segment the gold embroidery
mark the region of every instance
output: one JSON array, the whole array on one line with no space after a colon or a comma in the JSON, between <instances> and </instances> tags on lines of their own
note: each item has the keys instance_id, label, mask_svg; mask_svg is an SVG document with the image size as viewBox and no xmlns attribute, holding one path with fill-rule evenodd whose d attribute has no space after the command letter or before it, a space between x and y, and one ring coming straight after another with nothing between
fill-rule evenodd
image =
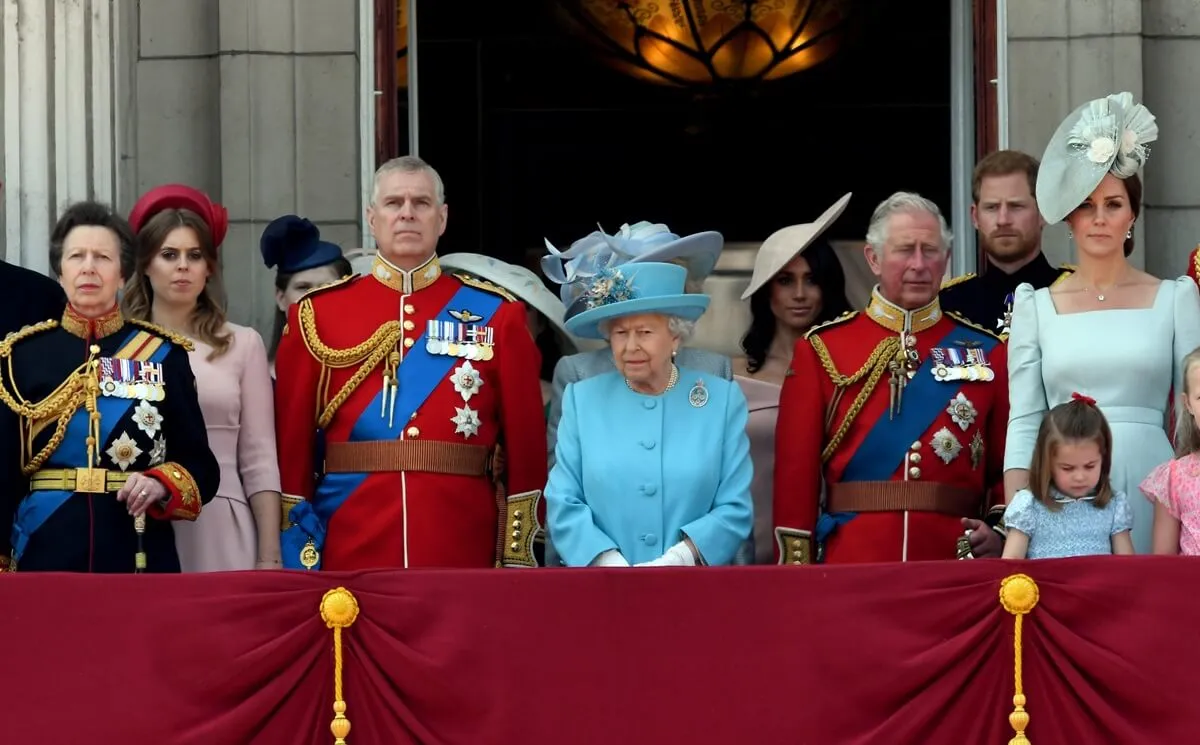
<instances>
[{"instance_id":1,"label":"gold embroidery","mask_svg":"<svg viewBox=\"0 0 1200 745\"><path fill-rule=\"evenodd\" d=\"M822 452L822 462L827 461L837 449L850 427L865 405L883 374L888 368L888 364L901 348L898 337L888 337L878 344L862 367L852 375L846 376L838 371L827 348L819 336L812 336L809 340L835 387L840 390L835 398L840 398L841 392L866 376L866 381L854 400L842 421Z\"/></svg>"},{"instance_id":2,"label":"gold embroidery","mask_svg":"<svg viewBox=\"0 0 1200 745\"><path fill-rule=\"evenodd\" d=\"M85 340L92 338L103 338L120 330L126 322L118 306L95 319L85 318L68 305L64 311L62 318L62 327L71 334Z\"/></svg>"},{"instance_id":3,"label":"gold embroidery","mask_svg":"<svg viewBox=\"0 0 1200 745\"><path fill-rule=\"evenodd\" d=\"M805 334L806 339L818 332L853 319L858 315L858 311L846 311L838 317L814 326L809 329Z\"/></svg>"},{"instance_id":4,"label":"gold embroidery","mask_svg":"<svg viewBox=\"0 0 1200 745\"><path fill-rule=\"evenodd\" d=\"M812 563L812 535L810 531L806 531L783 527L776 527L774 532L780 556L779 565L807 565Z\"/></svg>"},{"instance_id":5,"label":"gold embroidery","mask_svg":"<svg viewBox=\"0 0 1200 745\"><path fill-rule=\"evenodd\" d=\"M198 486L189 472L182 466L177 463L169 461L155 468L148 470L146 474L157 478L164 483L173 494L177 493L186 512L199 512L200 496ZM174 512L180 512L179 507Z\"/></svg>"},{"instance_id":6,"label":"gold embroidery","mask_svg":"<svg viewBox=\"0 0 1200 745\"><path fill-rule=\"evenodd\" d=\"M1051 287L1055 286L1071 276L1071 274L1077 270L1076 265L1068 264L1061 264L1059 268L1061 272L1059 276L1051 283Z\"/></svg>"},{"instance_id":7,"label":"gold embroidery","mask_svg":"<svg viewBox=\"0 0 1200 745\"><path fill-rule=\"evenodd\" d=\"M941 285L940 290L944 290L962 283L968 280L975 278L977 275L973 273L969 273L948 279Z\"/></svg>"},{"instance_id":8,"label":"gold embroidery","mask_svg":"<svg viewBox=\"0 0 1200 745\"><path fill-rule=\"evenodd\" d=\"M505 521L501 538L503 549L498 560L498 566L507 567L538 567L532 548L541 528L538 516L538 505L541 499L541 490L534 490L506 497Z\"/></svg>"},{"instance_id":9,"label":"gold embroidery","mask_svg":"<svg viewBox=\"0 0 1200 745\"><path fill-rule=\"evenodd\" d=\"M962 316L955 312L949 311L946 315L958 323L977 331L997 340L1004 341L1003 337L998 335L994 332L979 325Z\"/></svg>"},{"instance_id":10,"label":"gold embroidery","mask_svg":"<svg viewBox=\"0 0 1200 745\"><path fill-rule=\"evenodd\" d=\"M130 323L151 331L161 336L188 351L194 351L194 343L184 335L149 322L138 319L128 319ZM138 359L143 359L140 355Z\"/></svg>"},{"instance_id":11,"label":"gold embroidery","mask_svg":"<svg viewBox=\"0 0 1200 745\"><path fill-rule=\"evenodd\" d=\"M453 276L465 284L505 298L510 301L514 302L518 299L505 289L487 280L481 279L465 273L455 273Z\"/></svg>"},{"instance_id":12,"label":"gold embroidery","mask_svg":"<svg viewBox=\"0 0 1200 745\"><path fill-rule=\"evenodd\" d=\"M432 285L442 274L440 265L436 254L414 269L406 271L389 262L377 253L371 267L371 276L380 283L404 295L413 293Z\"/></svg>"},{"instance_id":13,"label":"gold embroidery","mask_svg":"<svg viewBox=\"0 0 1200 745\"><path fill-rule=\"evenodd\" d=\"M903 309L884 299L877 289L872 292L870 303L865 312L870 319L881 326L894 332L918 333L934 326L943 316L937 296L927 305L911 311Z\"/></svg>"}]
</instances>

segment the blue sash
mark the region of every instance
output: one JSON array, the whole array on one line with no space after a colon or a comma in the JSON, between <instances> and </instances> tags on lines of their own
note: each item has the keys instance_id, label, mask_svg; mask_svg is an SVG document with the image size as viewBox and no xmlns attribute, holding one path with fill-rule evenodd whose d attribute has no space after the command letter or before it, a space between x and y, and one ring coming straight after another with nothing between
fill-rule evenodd
<instances>
[{"instance_id":1,"label":"blue sash","mask_svg":"<svg viewBox=\"0 0 1200 745\"><path fill-rule=\"evenodd\" d=\"M74 493L60 490L39 490L30 492L19 504L12 529L11 542L14 559L19 563L31 537ZM82 468L88 466L86 444L89 433L89 413L81 406L71 416L62 442L52 455L49 466L56 468ZM140 400L101 396L97 397L97 409L100 414L99 448L109 441L115 426L126 417ZM171 349L170 343L162 343L147 361L161 363ZM117 348L121 351L140 332L136 330Z\"/></svg>"},{"instance_id":2,"label":"blue sash","mask_svg":"<svg viewBox=\"0 0 1200 745\"><path fill-rule=\"evenodd\" d=\"M918 440L948 405L947 391L952 391L955 383L960 385L965 381L954 381L950 384L938 380L931 372L935 363L931 354L904 388L902 409L894 419L880 418L857 448L842 474L841 481L848 482L890 480L914 441ZM978 345L987 355L1000 343L997 339L960 324L956 324L935 346L945 348L964 342ZM815 530L817 542L822 542L839 527L855 517L855 512L821 513Z\"/></svg>"},{"instance_id":3,"label":"blue sash","mask_svg":"<svg viewBox=\"0 0 1200 745\"><path fill-rule=\"evenodd\" d=\"M426 349L427 333L423 333L405 354L398 371L398 388L392 425L380 412L384 409L385 391L382 387L361 413L348 438L348 442L363 442L399 439L411 417L445 379L450 370L462 358L446 355L432 355ZM335 473L324 475L315 489L313 497L292 507L288 516L293 525L280 536L284 568L303 569L298 557L310 539L320 555L323 551L326 525L340 506L357 490L370 474L364 473ZM475 324L486 325L503 301L503 297L463 284L436 317L437 321L458 323L451 313L468 307L473 314L481 317Z\"/></svg>"}]
</instances>

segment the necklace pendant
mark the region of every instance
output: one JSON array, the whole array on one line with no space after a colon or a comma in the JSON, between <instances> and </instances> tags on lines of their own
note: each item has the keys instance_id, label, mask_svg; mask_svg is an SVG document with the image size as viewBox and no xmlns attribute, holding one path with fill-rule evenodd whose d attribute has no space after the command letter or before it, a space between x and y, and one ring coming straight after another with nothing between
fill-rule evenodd
<instances>
[{"instance_id":1,"label":"necklace pendant","mask_svg":"<svg viewBox=\"0 0 1200 745\"><path fill-rule=\"evenodd\" d=\"M1105 295L1103 294L1099 294L1098 296L1097 294L1097 299L1102 302L1105 301Z\"/></svg>"}]
</instances>

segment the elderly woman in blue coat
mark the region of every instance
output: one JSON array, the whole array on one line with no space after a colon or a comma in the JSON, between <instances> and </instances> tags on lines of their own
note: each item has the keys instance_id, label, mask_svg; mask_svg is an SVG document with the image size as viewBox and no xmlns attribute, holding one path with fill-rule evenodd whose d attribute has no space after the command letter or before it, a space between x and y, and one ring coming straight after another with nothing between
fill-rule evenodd
<instances>
[{"instance_id":1,"label":"elderly woman in blue coat","mask_svg":"<svg viewBox=\"0 0 1200 745\"><path fill-rule=\"evenodd\" d=\"M738 386L717 376L675 366L674 357L710 301L706 295L684 293L686 269L673 263L637 263L603 271L585 281L590 284L577 301L586 307L566 321L568 330L581 338L608 339L617 370L570 384L564 390L555 461L545 492L550 530L562 560L569 566L681 566L729 564L752 529L752 504L749 489L753 473L746 430L748 406Z\"/></svg>"}]
</instances>

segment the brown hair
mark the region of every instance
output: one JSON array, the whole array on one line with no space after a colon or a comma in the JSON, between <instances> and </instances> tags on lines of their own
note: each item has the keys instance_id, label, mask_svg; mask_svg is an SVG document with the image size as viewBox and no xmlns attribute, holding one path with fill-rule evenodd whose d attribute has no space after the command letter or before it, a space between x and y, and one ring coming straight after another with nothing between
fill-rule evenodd
<instances>
[{"instance_id":1,"label":"brown hair","mask_svg":"<svg viewBox=\"0 0 1200 745\"><path fill-rule=\"evenodd\" d=\"M1135 220L1140 218L1141 207L1143 192L1143 185L1141 179L1136 173L1122 180L1126 188L1128 194L1130 207L1134 215ZM1124 254L1127 258L1132 254L1135 245L1131 226L1130 230L1131 236L1125 239L1124 244Z\"/></svg>"},{"instance_id":2,"label":"brown hair","mask_svg":"<svg viewBox=\"0 0 1200 745\"><path fill-rule=\"evenodd\" d=\"M1029 487L1036 498L1051 510L1061 509L1050 492L1053 481L1053 460L1059 446L1069 441L1093 441L1100 448L1102 459L1101 470L1093 504L1096 508L1102 508L1108 504L1113 494L1110 478L1112 463L1112 437L1110 428L1105 417L1093 401L1080 397L1054 407L1044 417L1039 431L1029 474Z\"/></svg>"},{"instance_id":3,"label":"brown hair","mask_svg":"<svg viewBox=\"0 0 1200 745\"><path fill-rule=\"evenodd\" d=\"M208 224L197 213L184 209L164 209L148 219L136 236L135 269L125 289L123 305L126 314L134 318L150 322L153 302L153 291L145 270L161 249L168 235L177 228L184 227L192 229L197 236L200 249L210 271L210 276L197 299L191 318L193 330L197 338L212 347L208 360L217 359L229 350L234 336L226 328L225 295L219 261Z\"/></svg>"},{"instance_id":4,"label":"brown hair","mask_svg":"<svg viewBox=\"0 0 1200 745\"><path fill-rule=\"evenodd\" d=\"M1197 426L1194 418L1186 406L1186 401L1195 391L1190 390L1188 375L1193 366L1200 364L1200 347L1185 355L1182 361L1183 377L1182 390L1179 395L1179 407L1176 412L1175 451L1177 457L1182 457L1193 453L1200 452L1200 430Z\"/></svg>"},{"instance_id":5,"label":"brown hair","mask_svg":"<svg viewBox=\"0 0 1200 745\"><path fill-rule=\"evenodd\" d=\"M982 182L987 177L1005 176L1017 173L1024 173L1028 181L1031 196L1036 196L1035 190L1039 166L1039 160L1023 152L1012 150L999 150L989 154L979 161L974 170L972 185L972 201L977 205L979 201Z\"/></svg>"}]
</instances>

